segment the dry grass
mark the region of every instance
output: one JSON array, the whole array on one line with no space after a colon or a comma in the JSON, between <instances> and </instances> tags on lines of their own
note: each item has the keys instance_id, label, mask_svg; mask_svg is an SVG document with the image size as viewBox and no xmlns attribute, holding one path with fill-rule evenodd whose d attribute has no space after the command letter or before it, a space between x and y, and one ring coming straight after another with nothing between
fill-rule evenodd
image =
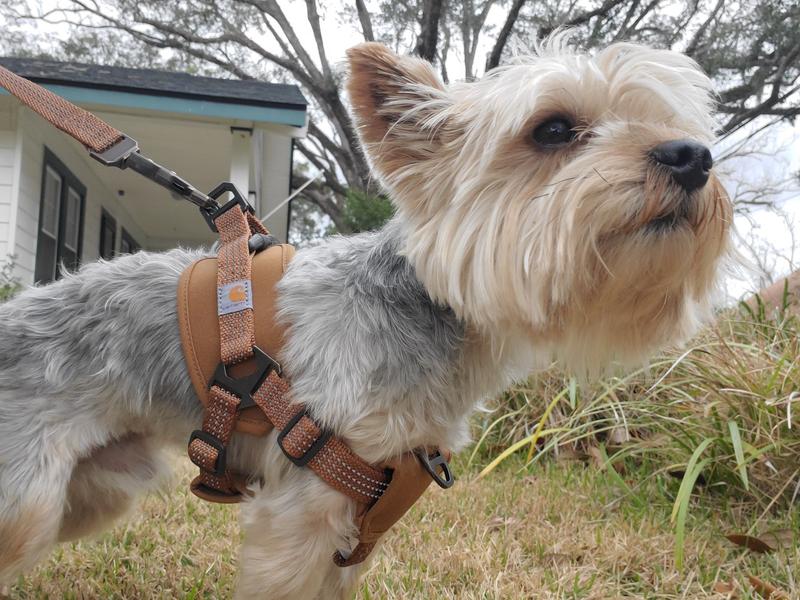
<instances>
[{"instance_id":1,"label":"dry grass","mask_svg":"<svg viewBox=\"0 0 800 600\"><path fill-rule=\"evenodd\" d=\"M735 505L703 497L689 519L684 569L676 570L673 560L673 536L669 523L671 500L661 481L635 473L625 487L606 472L576 464L546 464L520 474L521 461L511 461L480 482L468 471L452 491L432 490L391 533L358 594L359 600L382 598L412 599L607 598L725 598L712 592L716 582L736 580L747 591L746 575L755 574L800 598L800 585L792 580L792 573L800 573L800 552L796 548L775 554L755 555L736 549L721 536L751 518ZM11 598L229 598L235 583L235 543L238 533L234 509L199 502L184 490L191 471L185 466L179 489L168 497L149 497L136 517L98 540L61 546L49 560L11 589ZM766 524L775 528L792 527L785 517Z\"/></svg>"}]
</instances>

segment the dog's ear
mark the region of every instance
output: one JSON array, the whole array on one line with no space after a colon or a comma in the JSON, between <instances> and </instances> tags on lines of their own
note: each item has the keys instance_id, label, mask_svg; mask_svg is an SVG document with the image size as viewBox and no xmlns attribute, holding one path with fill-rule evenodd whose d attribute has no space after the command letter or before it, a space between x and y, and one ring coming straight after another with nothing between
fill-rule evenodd
<instances>
[{"instance_id":1,"label":"dog's ear","mask_svg":"<svg viewBox=\"0 0 800 600\"><path fill-rule=\"evenodd\" d=\"M347 88L357 126L367 151L377 167L386 175L391 176L395 169L408 161L423 159L425 153L434 150L436 133L442 123L435 118L448 104L446 89L429 62L413 57L399 56L380 43L364 43L348 50L350 72Z\"/></svg>"}]
</instances>

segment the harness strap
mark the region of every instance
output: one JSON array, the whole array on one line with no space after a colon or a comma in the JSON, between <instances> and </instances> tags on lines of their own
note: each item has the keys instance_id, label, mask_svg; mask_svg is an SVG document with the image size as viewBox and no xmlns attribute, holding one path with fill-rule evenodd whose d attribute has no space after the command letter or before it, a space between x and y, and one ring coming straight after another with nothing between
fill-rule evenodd
<instances>
[{"instance_id":1,"label":"harness strap","mask_svg":"<svg viewBox=\"0 0 800 600\"><path fill-rule=\"evenodd\" d=\"M248 244L251 235L268 233L262 224L237 204L216 217L214 223L220 234L217 276L217 298L222 364L232 366L252 357L255 340L251 276L252 260ZM200 474L192 483L192 491L203 498L225 503L240 501L243 491L242 478L228 469L226 451L236 425L243 399L217 384L213 384L210 388L201 431L195 431L189 441L188 453L192 462L200 468Z\"/></svg>"},{"instance_id":2,"label":"harness strap","mask_svg":"<svg viewBox=\"0 0 800 600\"><path fill-rule=\"evenodd\" d=\"M302 405L292 404L287 400L288 384L273 371L264 384L254 393L253 400L264 412L267 417L279 431L278 443L288 459L298 466L306 466L332 487L362 505L370 506L384 493L391 475L386 470L372 466L358 456L340 439L318 425L307 413Z\"/></svg>"},{"instance_id":3,"label":"harness strap","mask_svg":"<svg viewBox=\"0 0 800 600\"><path fill-rule=\"evenodd\" d=\"M94 152L102 153L125 137L122 133L95 116L34 83L13 73L0 65L0 85L23 103L56 127L79 141Z\"/></svg>"}]
</instances>

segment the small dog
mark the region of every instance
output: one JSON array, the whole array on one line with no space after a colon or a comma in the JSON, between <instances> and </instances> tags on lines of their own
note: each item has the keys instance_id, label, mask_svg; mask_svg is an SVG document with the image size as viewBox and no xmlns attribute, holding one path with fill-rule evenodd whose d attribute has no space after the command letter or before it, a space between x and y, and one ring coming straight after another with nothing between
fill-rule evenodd
<instances>
[{"instance_id":1,"label":"small dog","mask_svg":"<svg viewBox=\"0 0 800 600\"><path fill-rule=\"evenodd\" d=\"M467 418L478 404L554 357L580 372L596 372L612 362L640 363L657 348L689 336L708 311L717 268L728 247L732 209L704 145L712 139L710 82L693 61L681 54L618 43L592 57L570 51L563 36L555 36L530 57L498 69L478 81L444 86L427 62L396 55L378 43L350 49L349 93L364 149L395 203L397 215L382 231L332 239L297 254L279 285L279 315L290 328L281 361L291 378L293 397L366 460L376 463L421 446L463 447L468 440ZM89 265L49 286L28 289L0 308L0 582L8 581L46 555L55 543L100 531L129 509L137 496L157 486L167 471L162 452L169 447L184 449L190 433L201 421L201 408L184 365L175 308L177 279L185 267L208 253L180 249L160 254L143 252ZM333 551L352 547L355 530L353 502L283 456L273 434L260 439L236 435L229 462L260 479L241 511L244 534L238 595L243 598L344 598L353 592L361 568L333 566Z\"/></svg>"}]
</instances>

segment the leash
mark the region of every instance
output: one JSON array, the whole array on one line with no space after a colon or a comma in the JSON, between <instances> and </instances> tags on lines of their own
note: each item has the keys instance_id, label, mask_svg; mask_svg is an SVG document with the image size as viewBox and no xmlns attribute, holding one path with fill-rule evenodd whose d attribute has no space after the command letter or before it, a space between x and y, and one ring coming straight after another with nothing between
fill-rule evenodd
<instances>
[{"instance_id":1,"label":"leash","mask_svg":"<svg viewBox=\"0 0 800 600\"><path fill-rule=\"evenodd\" d=\"M318 424L303 405L290 402L289 385L279 363L256 345L252 285L252 263L254 254L277 242L255 216L252 207L231 182L223 182L206 195L173 172L143 155L136 141L89 112L0 66L0 85L47 121L83 144L92 158L104 165L134 171L197 206L209 227L220 236L216 275L217 310L221 361L209 383L202 428L190 434L188 456L201 471L190 487L200 499L231 504L248 495L248 477L227 468L227 448L243 410L258 406L272 428L278 430L277 443L287 458L296 466L308 468L333 488L353 499L358 505L359 541L352 553L336 552L333 563L343 567L363 562L379 539L417 500L432 481L447 489L454 481L447 462L450 454L437 450L431 454L426 448L402 455L381 466L373 466L354 454L344 441ZM231 369L245 363L252 368L245 375L233 376ZM220 206L219 199L229 193L232 198Z\"/></svg>"}]
</instances>

